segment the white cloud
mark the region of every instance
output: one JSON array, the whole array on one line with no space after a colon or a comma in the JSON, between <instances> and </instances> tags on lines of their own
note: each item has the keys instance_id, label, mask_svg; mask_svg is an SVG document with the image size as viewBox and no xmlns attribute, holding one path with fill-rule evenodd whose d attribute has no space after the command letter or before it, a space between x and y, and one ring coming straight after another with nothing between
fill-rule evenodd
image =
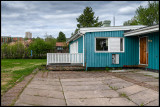
<instances>
[{"instance_id":1,"label":"white cloud","mask_svg":"<svg viewBox=\"0 0 160 107\"><path fill-rule=\"evenodd\" d=\"M131 12L135 12L136 8L128 6L126 7L120 8L119 11L121 14L127 14Z\"/></svg>"},{"instance_id":2,"label":"white cloud","mask_svg":"<svg viewBox=\"0 0 160 107\"><path fill-rule=\"evenodd\" d=\"M94 12L95 12L95 16L99 16L99 21L110 20L111 20L111 25L113 25L113 16L115 16L116 22L116 26L121 25L123 25L123 22L129 20L134 16L136 8L141 5L146 6L147 5L147 1L131 1L133 2L127 1L82 1L84 2L78 1L29 1L2 1L2 10L1 19L2 23L1 26L2 36L12 35L13 36L19 36L23 37L25 36L25 32L28 31L32 32L33 37L38 37L36 36L42 37L46 32L56 37L58 36L59 31L63 31L66 35L67 38L71 36L71 34L76 28L77 23L76 19L81 13L82 15L83 9L87 6L91 6Z\"/></svg>"}]
</instances>

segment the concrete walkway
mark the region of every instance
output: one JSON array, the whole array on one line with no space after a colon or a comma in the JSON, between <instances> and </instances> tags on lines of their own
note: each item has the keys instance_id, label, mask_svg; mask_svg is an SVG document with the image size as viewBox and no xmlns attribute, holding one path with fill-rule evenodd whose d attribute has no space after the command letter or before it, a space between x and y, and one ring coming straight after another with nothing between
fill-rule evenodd
<instances>
[{"instance_id":1,"label":"concrete walkway","mask_svg":"<svg viewBox=\"0 0 160 107\"><path fill-rule=\"evenodd\" d=\"M159 92L140 86L135 84L116 77L109 75L107 73L103 73L75 72L48 72L42 73L44 72L38 72L37 74L27 87L24 90L17 101L16 100L15 106L25 106L29 105L36 106L86 106L99 106L97 105L104 106L137 106L141 105L152 106L158 106L159 104Z\"/></svg>"}]
</instances>

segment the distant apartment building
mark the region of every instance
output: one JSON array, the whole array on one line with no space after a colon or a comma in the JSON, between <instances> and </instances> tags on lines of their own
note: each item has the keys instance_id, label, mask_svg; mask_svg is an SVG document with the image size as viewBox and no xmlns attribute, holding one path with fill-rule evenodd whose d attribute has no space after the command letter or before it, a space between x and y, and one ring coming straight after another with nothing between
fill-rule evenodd
<instances>
[{"instance_id":1,"label":"distant apartment building","mask_svg":"<svg viewBox=\"0 0 160 107\"><path fill-rule=\"evenodd\" d=\"M25 32L25 38L27 38L31 39L32 37L32 33L30 32Z\"/></svg>"},{"instance_id":2,"label":"distant apartment building","mask_svg":"<svg viewBox=\"0 0 160 107\"><path fill-rule=\"evenodd\" d=\"M25 40L21 37L17 37L5 36L1 36L1 44L6 43L20 41L22 41Z\"/></svg>"}]
</instances>

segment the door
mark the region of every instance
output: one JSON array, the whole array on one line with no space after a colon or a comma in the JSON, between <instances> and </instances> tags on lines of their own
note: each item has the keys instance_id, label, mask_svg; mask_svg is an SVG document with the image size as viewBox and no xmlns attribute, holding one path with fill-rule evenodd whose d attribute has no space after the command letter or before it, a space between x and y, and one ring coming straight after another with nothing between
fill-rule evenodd
<instances>
[{"instance_id":1,"label":"door","mask_svg":"<svg viewBox=\"0 0 160 107\"><path fill-rule=\"evenodd\" d=\"M146 37L142 37L141 39L140 37L140 64L148 64L148 58L147 45L147 38Z\"/></svg>"}]
</instances>

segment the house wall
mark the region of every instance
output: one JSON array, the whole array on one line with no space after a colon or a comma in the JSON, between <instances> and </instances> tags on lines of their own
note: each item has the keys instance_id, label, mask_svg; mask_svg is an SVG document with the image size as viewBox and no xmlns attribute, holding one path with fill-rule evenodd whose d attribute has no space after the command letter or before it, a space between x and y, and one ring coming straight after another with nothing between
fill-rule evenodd
<instances>
[{"instance_id":1,"label":"house wall","mask_svg":"<svg viewBox=\"0 0 160 107\"><path fill-rule=\"evenodd\" d=\"M143 36L147 36L148 38L148 40L152 40L152 42L148 42L148 67L146 68L159 70L159 32L153 32L155 33L144 34L146 35L141 35L141 38Z\"/></svg>"},{"instance_id":2,"label":"house wall","mask_svg":"<svg viewBox=\"0 0 160 107\"><path fill-rule=\"evenodd\" d=\"M70 45L75 42L78 41L78 53L83 53L83 36L81 36L81 37L75 40L76 41L71 41L69 44L69 54L70 52Z\"/></svg>"},{"instance_id":3,"label":"house wall","mask_svg":"<svg viewBox=\"0 0 160 107\"><path fill-rule=\"evenodd\" d=\"M139 38L135 36L136 37L125 37L123 36L124 31L109 31L105 32L94 32L86 33L85 36L85 48L86 52L85 56L86 60L86 67L123 67L125 65L138 65L139 63L139 48L138 50L139 44ZM120 37L124 37L124 46L124 52L119 52L101 53L96 53L95 50L95 37ZM119 54L119 64L112 64L112 54L116 54L114 53Z\"/></svg>"},{"instance_id":4,"label":"house wall","mask_svg":"<svg viewBox=\"0 0 160 107\"><path fill-rule=\"evenodd\" d=\"M144 36L148 36L148 39L153 41L152 42L148 42L148 67L146 68L159 70L159 32L152 33L139 36L133 36L125 37L123 36L124 31L108 31L106 32L90 32L85 34L84 37L84 45L85 51L84 58L86 63L86 67L122 67L125 65L139 65L139 37ZM119 52L101 53L103 52L96 53L95 50L95 37L124 37L124 45L124 52ZM81 37L74 41L70 42L69 47L70 49L70 45L75 42L78 41L78 53L83 53L83 36L81 36ZM112 64L112 54L119 54L119 64Z\"/></svg>"}]
</instances>

